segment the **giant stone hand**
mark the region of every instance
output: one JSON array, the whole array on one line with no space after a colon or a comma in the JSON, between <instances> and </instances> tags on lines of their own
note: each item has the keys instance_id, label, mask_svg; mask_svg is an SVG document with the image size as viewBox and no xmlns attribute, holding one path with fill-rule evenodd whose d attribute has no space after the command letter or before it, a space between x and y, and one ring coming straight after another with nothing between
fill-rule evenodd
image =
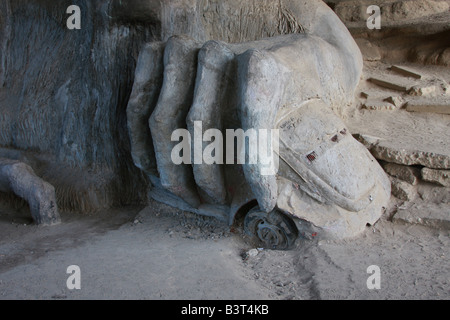
<instances>
[{"instance_id":1,"label":"giant stone hand","mask_svg":"<svg viewBox=\"0 0 450 320\"><path fill-rule=\"evenodd\" d=\"M283 200L280 194L286 192L285 181L295 181L283 173L292 169L300 180L297 189L324 204L336 203L340 208L355 212L363 211L373 199L373 185L381 184L385 192L390 188L371 157L354 142L342 122L335 114L352 100L354 91L360 79L362 64L361 54L347 30L331 10L322 1L272 1L279 4L278 19L273 37L233 43L208 39L205 35L209 29L189 35L170 35L166 41L149 43L142 49L137 66L134 85L127 112L133 159L136 165L153 178L153 182L183 201L194 211L206 206L212 212L214 205L227 211L238 203L242 206L245 201L236 201L235 176L240 169L235 166L199 163L176 165L171 156L177 144L172 135L177 129L186 128L194 137L200 122L202 134L211 129L220 129L223 133L227 129L280 129L281 150L277 153L273 150L272 156L281 158L282 172L271 175L262 174L263 165L259 163L244 163L242 178L250 188L248 199L256 199L260 212L270 213L274 210L295 211L295 208L282 207ZM133 11L132 3L142 9L153 1L131 1L126 12L142 16L145 10ZM371 210L370 217L364 216L362 224L376 221L381 213ZM147 18L164 21L164 17L155 17L155 10L148 10ZM356 164L345 152L354 153L360 161ZM341 151L327 152L341 141ZM383 195L377 203L378 212L386 199ZM313 224L321 226L327 225L326 217ZM231 7L240 5L235 1L224 1ZM293 214L310 221L309 215ZM179 4L165 4L173 10ZM231 222L234 214L223 216ZM353 229L345 227L337 232ZM203 142L202 150L209 143ZM360 168L361 174L353 174ZM157 0L153 5L162 5Z\"/></svg>"}]
</instances>

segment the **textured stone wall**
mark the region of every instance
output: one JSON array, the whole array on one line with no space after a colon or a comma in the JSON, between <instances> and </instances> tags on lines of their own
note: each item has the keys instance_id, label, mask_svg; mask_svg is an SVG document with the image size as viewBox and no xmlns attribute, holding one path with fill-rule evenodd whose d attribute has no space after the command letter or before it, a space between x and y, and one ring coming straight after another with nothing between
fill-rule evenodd
<instances>
[{"instance_id":1,"label":"textured stone wall","mask_svg":"<svg viewBox=\"0 0 450 320\"><path fill-rule=\"evenodd\" d=\"M126 107L134 75L135 59L141 43L152 39L152 26L117 24L108 17L108 1L49 1L5 0L0 3L0 111L0 146L5 154L10 149L24 151L15 158L40 159L34 169L57 187L59 201L65 208L76 209L83 207L89 211L92 203L93 208L131 202L141 198L146 182L132 164L126 126ZM69 16L65 10L73 3L81 8L82 30L68 30L65 23Z\"/></svg>"}]
</instances>

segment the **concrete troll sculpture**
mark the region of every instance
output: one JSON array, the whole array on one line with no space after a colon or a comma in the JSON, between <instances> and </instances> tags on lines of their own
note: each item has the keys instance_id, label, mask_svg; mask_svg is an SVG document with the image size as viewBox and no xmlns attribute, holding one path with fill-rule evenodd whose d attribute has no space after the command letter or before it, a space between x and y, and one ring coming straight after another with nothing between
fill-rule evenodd
<instances>
[{"instance_id":1,"label":"concrete troll sculpture","mask_svg":"<svg viewBox=\"0 0 450 320\"><path fill-rule=\"evenodd\" d=\"M354 236L379 219L390 195L390 184L381 168L365 148L356 141L340 117L352 101L362 70L361 53L345 26L328 6L320 0L80 0L74 1L28 0L0 1L0 197L5 192L14 193L28 201L37 224L53 224L59 221L58 211L93 212L116 206L146 203L148 192L155 199L175 207L220 219L230 224L242 222L245 232L261 246L278 249L289 249L301 238L340 238ZM78 6L80 19L75 29L68 28L68 6Z\"/></svg>"},{"instance_id":2,"label":"concrete troll sculpture","mask_svg":"<svg viewBox=\"0 0 450 320\"><path fill-rule=\"evenodd\" d=\"M147 1L112 2L112 14L118 19L160 22L164 41L147 43L139 54L133 89L127 108L128 126L134 164L149 176L153 186L150 194L154 199L179 208L200 214L219 218L232 224L238 217L243 217L245 231L261 246L278 249L290 249L299 237L343 238L356 235L378 220L390 196L390 183L380 166L365 148L355 140L337 113L352 101L362 70L361 53L348 31L331 9L321 1L211 1ZM259 147L252 162L249 149ZM261 161L261 153L266 155L268 161ZM268 166L275 170L267 171Z\"/></svg>"}]
</instances>

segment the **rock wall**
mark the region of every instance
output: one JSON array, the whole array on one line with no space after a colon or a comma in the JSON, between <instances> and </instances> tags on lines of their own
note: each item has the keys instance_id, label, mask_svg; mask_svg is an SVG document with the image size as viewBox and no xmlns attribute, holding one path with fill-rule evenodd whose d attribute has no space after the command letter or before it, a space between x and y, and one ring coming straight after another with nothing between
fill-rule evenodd
<instances>
[{"instance_id":1,"label":"rock wall","mask_svg":"<svg viewBox=\"0 0 450 320\"><path fill-rule=\"evenodd\" d=\"M352 34L358 41L365 56L369 55L393 62L407 62L434 65L450 66L450 0L326 0L327 4L332 8L349 29ZM369 16L366 9L373 4L379 6L381 11L381 30L368 30L366 23Z\"/></svg>"},{"instance_id":2,"label":"rock wall","mask_svg":"<svg viewBox=\"0 0 450 320\"><path fill-rule=\"evenodd\" d=\"M58 200L63 209L83 209L87 211L118 204L131 203L145 198L146 181L132 163L126 127L126 108L133 80L136 56L141 43L151 40L154 31L152 26L116 24L108 15L109 2L81 0L77 1L21 0L17 1L5 0L0 3L0 148L0 154L33 164L36 172L56 187ZM69 15L65 11L73 3L81 8L82 30L70 30L65 26Z\"/></svg>"}]
</instances>

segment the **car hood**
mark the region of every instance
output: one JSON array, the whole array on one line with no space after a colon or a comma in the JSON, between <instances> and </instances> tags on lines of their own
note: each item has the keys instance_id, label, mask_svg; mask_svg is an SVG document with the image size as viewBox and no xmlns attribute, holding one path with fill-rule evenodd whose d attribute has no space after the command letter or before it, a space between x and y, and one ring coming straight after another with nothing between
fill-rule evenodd
<instances>
[{"instance_id":1,"label":"car hood","mask_svg":"<svg viewBox=\"0 0 450 320\"><path fill-rule=\"evenodd\" d=\"M285 110L284 114L278 119L278 127L280 131L280 144L279 149L280 165L279 176L290 180L319 201L330 203L335 203L344 208L351 211L359 211L371 203L371 193L375 186L381 168L365 147L355 140L343 122L329 107L322 103L313 102Z\"/></svg>"}]
</instances>

